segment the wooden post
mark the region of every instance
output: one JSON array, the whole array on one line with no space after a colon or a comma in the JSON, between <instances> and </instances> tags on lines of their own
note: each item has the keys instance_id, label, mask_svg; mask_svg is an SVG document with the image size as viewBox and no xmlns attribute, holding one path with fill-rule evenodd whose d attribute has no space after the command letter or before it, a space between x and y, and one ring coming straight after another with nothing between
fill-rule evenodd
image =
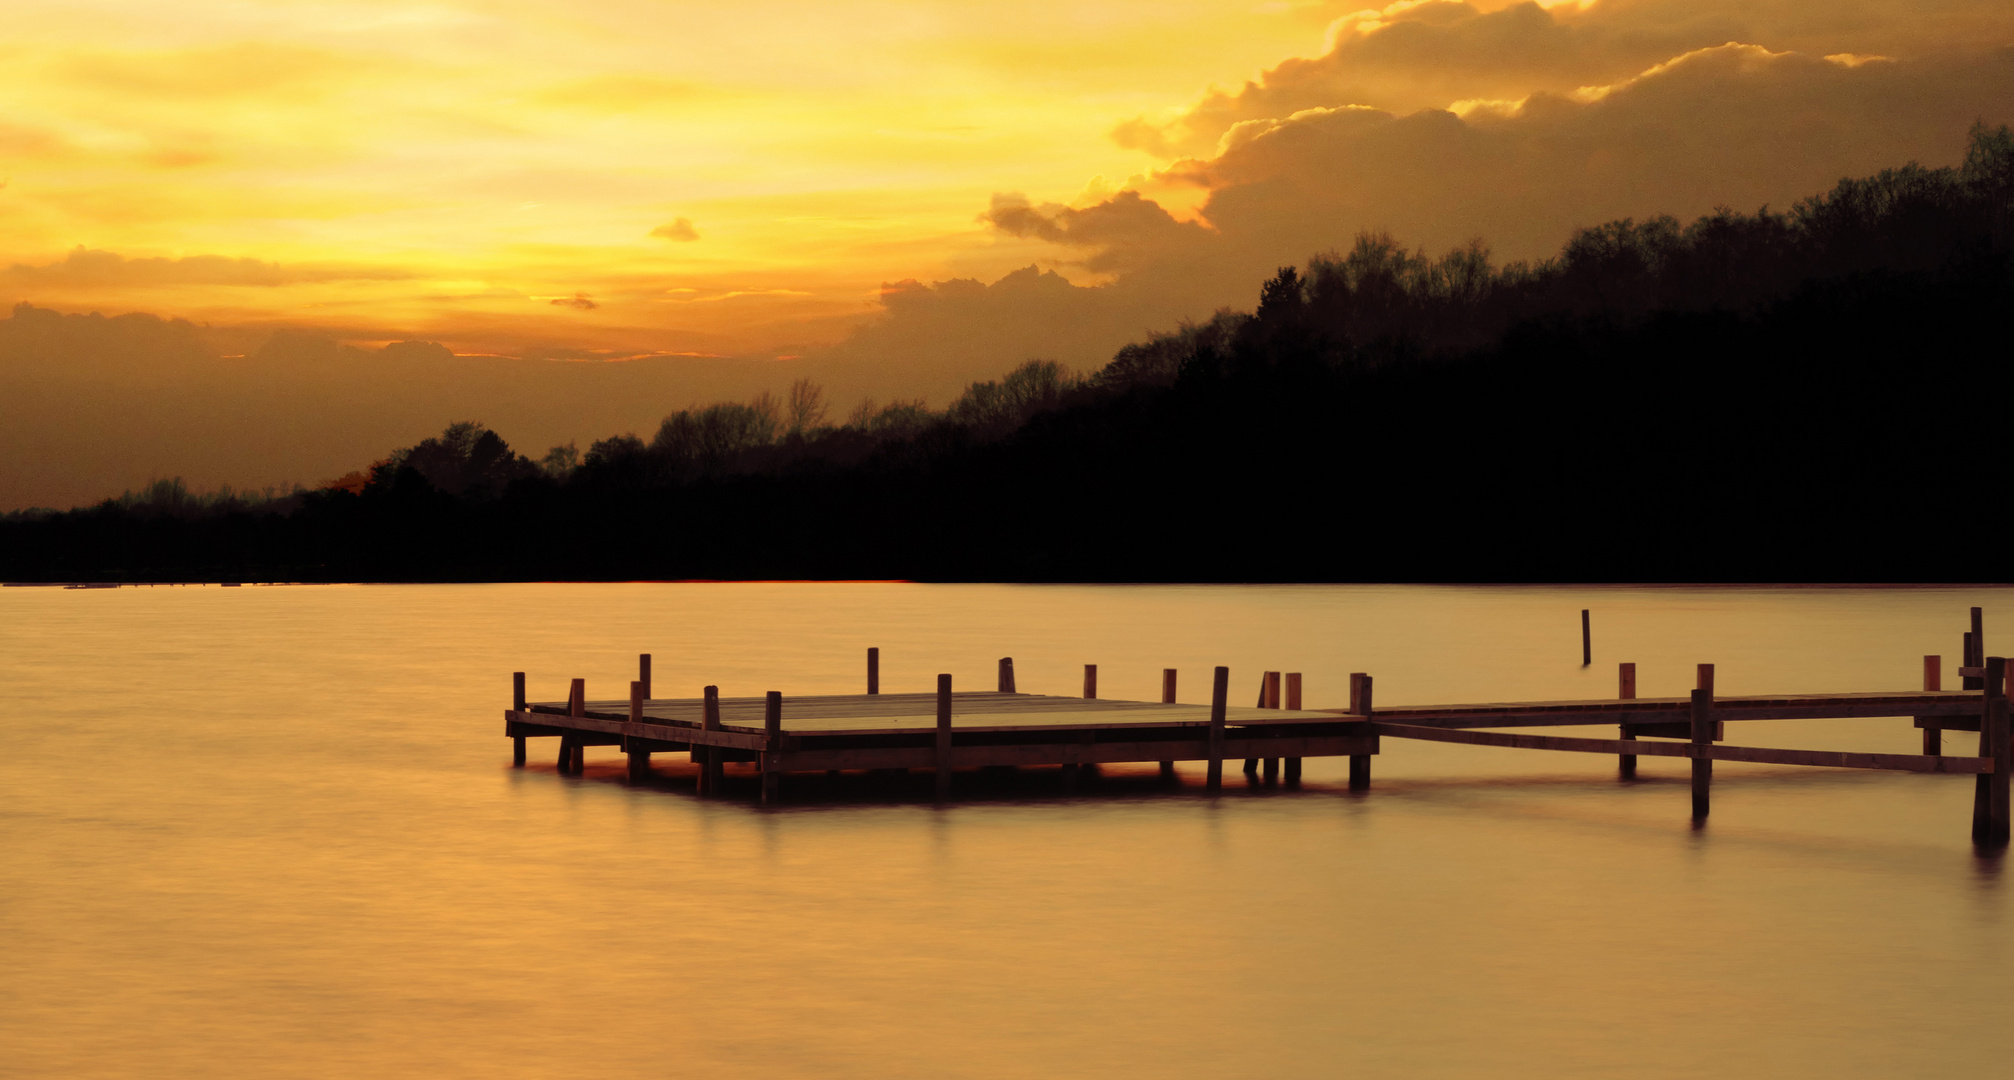
<instances>
[{"instance_id":1,"label":"wooden post","mask_svg":"<svg viewBox=\"0 0 2014 1080\"><path fill-rule=\"evenodd\" d=\"M1085 699L1097 699L1097 665L1088 663L1084 668L1083 695Z\"/></svg>"},{"instance_id":2,"label":"wooden post","mask_svg":"<svg viewBox=\"0 0 2014 1080\"><path fill-rule=\"evenodd\" d=\"M1211 709L1208 733L1208 764L1206 776L1206 787L1209 792L1216 793L1221 789L1222 779L1229 672L1228 667L1218 666L1214 672Z\"/></svg>"},{"instance_id":3,"label":"wooden post","mask_svg":"<svg viewBox=\"0 0 2014 1080\"><path fill-rule=\"evenodd\" d=\"M1713 729L1712 712L1711 665L1701 665L1702 679L1707 685L1693 691L1691 699L1691 742L1696 746L1711 745ZM1692 815L1695 821L1702 821L1709 815L1712 759L1702 757L1692 759Z\"/></svg>"},{"instance_id":4,"label":"wooden post","mask_svg":"<svg viewBox=\"0 0 2014 1080\"><path fill-rule=\"evenodd\" d=\"M1989 815L1987 844L1995 848L2006 847L2010 839L2010 770L2014 770L2014 753L2010 753L2010 727L2009 700L2005 690L2006 662L2004 658L1988 658L1986 680L1989 687L2000 686L1999 692L1993 696L1986 713L1983 733L1990 735L1990 752L1995 770L1989 777Z\"/></svg>"},{"instance_id":5,"label":"wooden post","mask_svg":"<svg viewBox=\"0 0 2014 1080\"><path fill-rule=\"evenodd\" d=\"M1975 843L1992 847L2006 843L2007 801L2006 771L1998 759L2004 752L2007 725L2006 658L1984 658L1983 697L1979 756L1995 758L1995 772L1977 776L1972 833Z\"/></svg>"},{"instance_id":6,"label":"wooden post","mask_svg":"<svg viewBox=\"0 0 2014 1080\"><path fill-rule=\"evenodd\" d=\"M782 694L776 691L767 691L765 705L765 745L760 757L761 781L761 803L774 804L778 801L780 793L780 759L782 728Z\"/></svg>"},{"instance_id":7,"label":"wooden post","mask_svg":"<svg viewBox=\"0 0 2014 1080\"><path fill-rule=\"evenodd\" d=\"M870 647L867 651L867 695L879 695L879 647Z\"/></svg>"},{"instance_id":8,"label":"wooden post","mask_svg":"<svg viewBox=\"0 0 2014 1080\"><path fill-rule=\"evenodd\" d=\"M1696 688L1706 690L1710 700L1715 690L1715 665L1709 663L1697 665Z\"/></svg>"},{"instance_id":9,"label":"wooden post","mask_svg":"<svg viewBox=\"0 0 2014 1080\"><path fill-rule=\"evenodd\" d=\"M652 696L652 658L650 653L641 653L639 657L639 673L638 680L641 684L643 698L648 701Z\"/></svg>"},{"instance_id":10,"label":"wooden post","mask_svg":"<svg viewBox=\"0 0 2014 1080\"><path fill-rule=\"evenodd\" d=\"M526 674L522 672L513 672L513 710L522 714L526 709ZM513 767L524 767L527 759L526 736L521 734L513 736Z\"/></svg>"},{"instance_id":11,"label":"wooden post","mask_svg":"<svg viewBox=\"0 0 2014 1080\"><path fill-rule=\"evenodd\" d=\"M1016 683L1012 657L999 659L998 683L997 690L1001 693L1016 693Z\"/></svg>"},{"instance_id":12,"label":"wooden post","mask_svg":"<svg viewBox=\"0 0 2014 1080\"><path fill-rule=\"evenodd\" d=\"M1176 704L1177 669L1163 669L1161 703L1168 704ZM1159 763L1161 780L1173 780L1177 776L1175 764L1173 760L1164 760Z\"/></svg>"},{"instance_id":13,"label":"wooden post","mask_svg":"<svg viewBox=\"0 0 2014 1080\"><path fill-rule=\"evenodd\" d=\"M573 734L562 735L558 766L561 773L579 773L584 771L584 748ZM571 679L569 694L569 716L584 717L584 678Z\"/></svg>"},{"instance_id":14,"label":"wooden post","mask_svg":"<svg viewBox=\"0 0 2014 1080\"><path fill-rule=\"evenodd\" d=\"M952 734L952 690L953 682L951 674L939 674L937 678L937 705L935 747L935 780L936 798L941 801L949 798L951 786L952 767L951 758Z\"/></svg>"},{"instance_id":15,"label":"wooden post","mask_svg":"<svg viewBox=\"0 0 2014 1080\"><path fill-rule=\"evenodd\" d=\"M1280 708L1281 696L1281 672L1269 671L1264 674L1261 707L1276 710ZM1263 780L1269 786L1278 783L1280 759L1274 756L1263 758Z\"/></svg>"},{"instance_id":16,"label":"wooden post","mask_svg":"<svg viewBox=\"0 0 2014 1080\"><path fill-rule=\"evenodd\" d=\"M723 779L723 762L720 757L719 748L708 745L702 748L698 787L701 795L716 795ZM717 686L706 686L703 690L703 706L702 731L720 731L720 716L719 693Z\"/></svg>"},{"instance_id":17,"label":"wooden post","mask_svg":"<svg viewBox=\"0 0 2014 1080\"><path fill-rule=\"evenodd\" d=\"M1351 755L1349 761L1349 789L1355 791L1369 790L1371 777L1371 757L1367 755ZM1373 713L1373 679L1368 673L1352 677L1359 682L1353 697L1358 707L1353 711L1359 712L1365 720L1370 719Z\"/></svg>"},{"instance_id":18,"label":"wooden post","mask_svg":"<svg viewBox=\"0 0 2014 1080\"><path fill-rule=\"evenodd\" d=\"M1618 670L1619 686L1618 698L1622 700L1633 700L1636 696L1636 672L1634 662L1619 664ZM1637 771L1637 756L1633 754L1623 754L1618 757L1620 779L1634 779ZM1632 741L1635 737L1629 724L1622 724L1620 728L1620 739Z\"/></svg>"},{"instance_id":19,"label":"wooden post","mask_svg":"<svg viewBox=\"0 0 2014 1080\"><path fill-rule=\"evenodd\" d=\"M1583 667L1591 665L1591 634L1589 609L1581 609L1581 624L1583 643Z\"/></svg>"},{"instance_id":20,"label":"wooden post","mask_svg":"<svg viewBox=\"0 0 2014 1080\"><path fill-rule=\"evenodd\" d=\"M1923 687L1925 691L1939 691L1941 687L1941 655L1925 655L1923 659ZM1921 729L1922 739L1922 753L1927 756L1941 756L1941 729L1936 727L1925 727Z\"/></svg>"},{"instance_id":21,"label":"wooden post","mask_svg":"<svg viewBox=\"0 0 2014 1080\"><path fill-rule=\"evenodd\" d=\"M633 783L648 779L650 772L650 751L636 748L626 732L623 746L627 756L629 780ZM643 704L646 694L645 683L641 680L631 682L628 721L631 725L641 724L643 717Z\"/></svg>"},{"instance_id":22,"label":"wooden post","mask_svg":"<svg viewBox=\"0 0 2014 1080\"><path fill-rule=\"evenodd\" d=\"M1302 710L1302 673L1286 673L1286 710L1297 711ZM1300 783L1302 772L1302 759L1298 757L1285 758L1284 782L1290 786L1294 786Z\"/></svg>"}]
</instances>

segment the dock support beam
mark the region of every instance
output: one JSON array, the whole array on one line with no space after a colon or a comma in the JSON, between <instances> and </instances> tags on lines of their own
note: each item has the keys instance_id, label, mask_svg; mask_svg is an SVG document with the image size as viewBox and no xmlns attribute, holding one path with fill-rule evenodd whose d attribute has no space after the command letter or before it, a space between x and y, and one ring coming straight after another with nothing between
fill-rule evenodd
<instances>
[{"instance_id":1,"label":"dock support beam","mask_svg":"<svg viewBox=\"0 0 2014 1080\"><path fill-rule=\"evenodd\" d=\"M652 654L644 653L639 655L639 672L638 679L642 687L642 696L646 701L652 697Z\"/></svg>"},{"instance_id":2,"label":"dock support beam","mask_svg":"<svg viewBox=\"0 0 2014 1080\"><path fill-rule=\"evenodd\" d=\"M625 751L627 756L628 776L631 783L639 783L650 778L650 751L638 748L625 737ZM631 682L629 710L629 722L633 725L641 724L643 719L643 703L647 695L647 683L641 680ZM644 672L648 671L648 658L647 653L644 657Z\"/></svg>"},{"instance_id":3,"label":"dock support beam","mask_svg":"<svg viewBox=\"0 0 2014 1080\"><path fill-rule=\"evenodd\" d=\"M1371 719L1373 711L1373 678L1365 672L1351 674L1350 711L1367 720ZM1353 791L1364 791L1369 789L1371 781L1371 757L1367 755L1351 755L1349 759L1349 789Z\"/></svg>"},{"instance_id":4,"label":"dock support beam","mask_svg":"<svg viewBox=\"0 0 2014 1080\"><path fill-rule=\"evenodd\" d=\"M1618 664L1618 699L1623 700L1633 700L1636 696L1636 672L1634 662ZM1637 775L1637 756L1633 754L1623 754L1618 757L1619 776L1622 780L1633 780ZM1624 723L1620 728L1620 739L1633 741L1635 737L1630 726Z\"/></svg>"},{"instance_id":5,"label":"dock support beam","mask_svg":"<svg viewBox=\"0 0 2014 1080\"><path fill-rule=\"evenodd\" d=\"M780 798L781 761L780 757L782 726L782 694L776 691L770 691L766 693L765 712L765 748L760 756L761 784L761 802L766 805L774 805Z\"/></svg>"},{"instance_id":6,"label":"dock support beam","mask_svg":"<svg viewBox=\"0 0 2014 1080\"><path fill-rule=\"evenodd\" d=\"M1001 693L1016 693L1016 682L1012 657L1004 657L999 660L999 666L997 690Z\"/></svg>"},{"instance_id":7,"label":"dock support beam","mask_svg":"<svg viewBox=\"0 0 2014 1080\"><path fill-rule=\"evenodd\" d=\"M950 794L952 770L951 760L952 710L952 674L944 673L937 676L937 703L935 745L935 794L939 801L947 800Z\"/></svg>"},{"instance_id":8,"label":"dock support beam","mask_svg":"<svg viewBox=\"0 0 2014 1080\"><path fill-rule=\"evenodd\" d=\"M1084 668L1083 695L1085 699L1097 699L1097 664L1086 664Z\"/></svg>"},{"instance_id":9,"label":"dock support beam","mask_svg":"<svg viewBox=\"0 0 2014 1080\"><path fill-rule=\"evenodd\" d=\"M580 774L584 771L584 747L573 735L562 735L558 766L560 773ZM569 695L569 714L574 717L585 717L585 701L584 678L571 679Z\"/></svg>"},{"instance_id":10,"label":"dock support beam","mask_svg":"<svg viewBox=\"0 0 2014 1080\"><path fill-rule=\"evenodd\" d=\"M526 674L522 672L513 672L513 710L520 713L526 712ZM526 765L527 757L526 736L516 734L513 738L513 767L521 768Z\"/></svg>"},{"instance_id":11,"label":"dock support beam","mask_svg":"<svg viewBox=\"0 0 2014 1080\"><path fill-rule=\"evenodd\" d=\"M880 659L878 647L868 647L867 652L867 684L866 693L870 695L878 695L880 682L879 675Z\"/></svg>"},{"instance_id":12,"label":"dock support beam","mask_svg":"<svg viewBox=\"0 0 2014 1080\"><path fill-rule=\"evenodd\" d=\"M1229 668L1224 666L1219 666L1214 669L1212 699L1208 733L1208 763L1206 777L1206 789L1213 794L1221 791L1225 742L1225 727L1228 698Z\"/></svg>"},{"instance_id":13,"label":"dock support beam","mask_svg":"<svg viewBox=\"0 0 2014 1080\"><path fill-rule=\"evenodd\" d=\"M1162 704L1172 704L1176 703L1176 690L1178 669L1164 669L1162 675ZM1177 778L1175 763L1171 760L1159 761L1159 775L1162 780L1171 781Z\"/></svg>"}]
</instances>

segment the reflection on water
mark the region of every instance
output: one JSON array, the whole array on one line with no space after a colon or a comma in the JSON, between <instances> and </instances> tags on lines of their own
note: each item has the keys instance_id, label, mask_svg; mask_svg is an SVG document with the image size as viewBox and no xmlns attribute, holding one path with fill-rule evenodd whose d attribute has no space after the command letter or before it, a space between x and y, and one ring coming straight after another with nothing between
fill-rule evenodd
<instances>
[{"instance_id":1,"label":"reflection on water","mask_svg":"<svg viewBox=\"0 0 2014 1080\"><path fill-rule=\"evenodd\" d=\"M585 777L556 774L548 739L515 771L501 722L514 668L530 671L534 698L559 698L574 675L596 696L621 697L639 651L653 652L658 694L857 691L865 646L882 647L884 690L928 690L937 671L988 686L997 657L1013 655L1023 690L1070 694L1091 662L1106 696L1156 700L1163 666L1182 669L1182 700L1203 700L1210 665L1229 664L1241 698L1267 669L1306 672L1309 705L1341 704L1350 670L1372 671L1384 703L1612 696L1616 661L1636 661L1644 696L1684 693L1695 662L1716 662L1721 693L1914 688L1925 652L1955 660L1968 605L1986 606L1989 649L2014 606L2008 591L1058 587L742 584L55 590L0 591L0 658L10 695L1 765L0 1074L30 1076L654 1076L692 1072L778 1076L1458 1076L1939 1075L1996 1061L2011 942L2002 865L1969 847L1970 778L1717 764L1713 819L1691 830L1683 759L1642 758L1638 782L1618 783L1610 758L1390 741L1367 797L1346 792L1344 762L1311 759L1302 790L1249 788L1233 767L1223 798L1203 797L1198 767L1170 789L1145 768L1111 767L1069 796L1052 769L965 776L959 804L931 808L928 778L791 777L782 809L691 798L689 767L662 759L650 785L630 787L614 749L591 748ZM1918 737L1906 720L1742 724L1742 744L1913 752ZM1593 608L1596 664L1579 665L1579 608Z\"/></svg>"}]
</instances>

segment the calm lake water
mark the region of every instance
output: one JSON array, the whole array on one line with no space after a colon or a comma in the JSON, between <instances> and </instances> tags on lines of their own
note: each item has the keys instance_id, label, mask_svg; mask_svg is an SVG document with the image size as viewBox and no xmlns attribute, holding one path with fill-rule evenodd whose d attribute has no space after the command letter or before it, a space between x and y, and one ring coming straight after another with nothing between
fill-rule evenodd
<instances>
[{"instance_id":1,"label":"calm lake water","mask_svg":"<svg viewBox=\"0 0 2014 1080\"><path fill-rule=\"evenodd\" d=\"M1125 766L1065 796L1052 770L1027 770L942 810L866 776L786 782L784 807L692 798L690 766L659 756L657 783L631 788L614 748L591 748L585 777L558 776L549 739L516 771L501 727L513 669L529 671L533 698L560 698L573 675L596 697L623 697L639 651L654 653L658 695L858 692L865 646L882 648L884 690L928 690L945 670L964 688L990 688L997 657L1013 655L1022 690L1073 694L1093 661L1106 697L1158 699L1160 669L1181 668L1182 701L1206 700L1210 665L1231 666L1235 700L1254 698L1263 669L1305 672L1309 706L1343 705L1350 670L1375 674L1379 703L1614 696L1616 661L1636 661L1644 696L1687 692L1695 662L1717 662L1720 693L1914 689L1927 652L1954 668L1969 605L1987 608L1988 652L2014 652L2014 590L1346 587L1018 587L878 583L0 589L0 664L11 705L0 718L0 1076L1207 1077L1941 1076L2005 1068L2014 914L2001 864L1969 846L1971 778L1717 764L1711 823L1691 828L1684 760L1643 757L1639 782L1618 783L1612 758L1387 740L1367 797L1346 792L1342 760L1310 759L1302 790L1250 788L1233 765L1222 797L1205 797L1196 765L1174 791ZM1915 752L1907 719L1741 724L1746 745ZM1580 666L1580 608L1594 609L1595 665Z\"/></svg>"}]
</instances>

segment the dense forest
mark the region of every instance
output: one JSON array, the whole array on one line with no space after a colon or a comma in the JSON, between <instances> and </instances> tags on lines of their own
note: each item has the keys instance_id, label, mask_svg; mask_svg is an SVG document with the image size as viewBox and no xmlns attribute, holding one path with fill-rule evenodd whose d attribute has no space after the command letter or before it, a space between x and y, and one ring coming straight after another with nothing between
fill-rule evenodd
<instances>
[{"instance_id":1,"label":"dense forest","mask_svg":"<svg viewBox=\"0 0 2014 1080\"><path fill-rule=\"evenodd\" d=\"M1084 377L1035 361L935 412L914 401L864 405L836 421L817 386L672 413L649 438L626 434L529 458L478 423L464 423L313 491L191 494L175 481L72 512L17 512L0 521L0 579L32 581L864 578L1144 581L1848 581L2001 580L2014 485L2006 473L2014 272L2014 133L1979 125L1959 168L1906 167L1848 180L1787 210L1615 222L1577 232L1551 260L1496 266L1480 241L1434 259L1375 233L1264 282L1254 312L1227 312L1123 348L1105 368Z\"/></svg>"}]
</instances>

